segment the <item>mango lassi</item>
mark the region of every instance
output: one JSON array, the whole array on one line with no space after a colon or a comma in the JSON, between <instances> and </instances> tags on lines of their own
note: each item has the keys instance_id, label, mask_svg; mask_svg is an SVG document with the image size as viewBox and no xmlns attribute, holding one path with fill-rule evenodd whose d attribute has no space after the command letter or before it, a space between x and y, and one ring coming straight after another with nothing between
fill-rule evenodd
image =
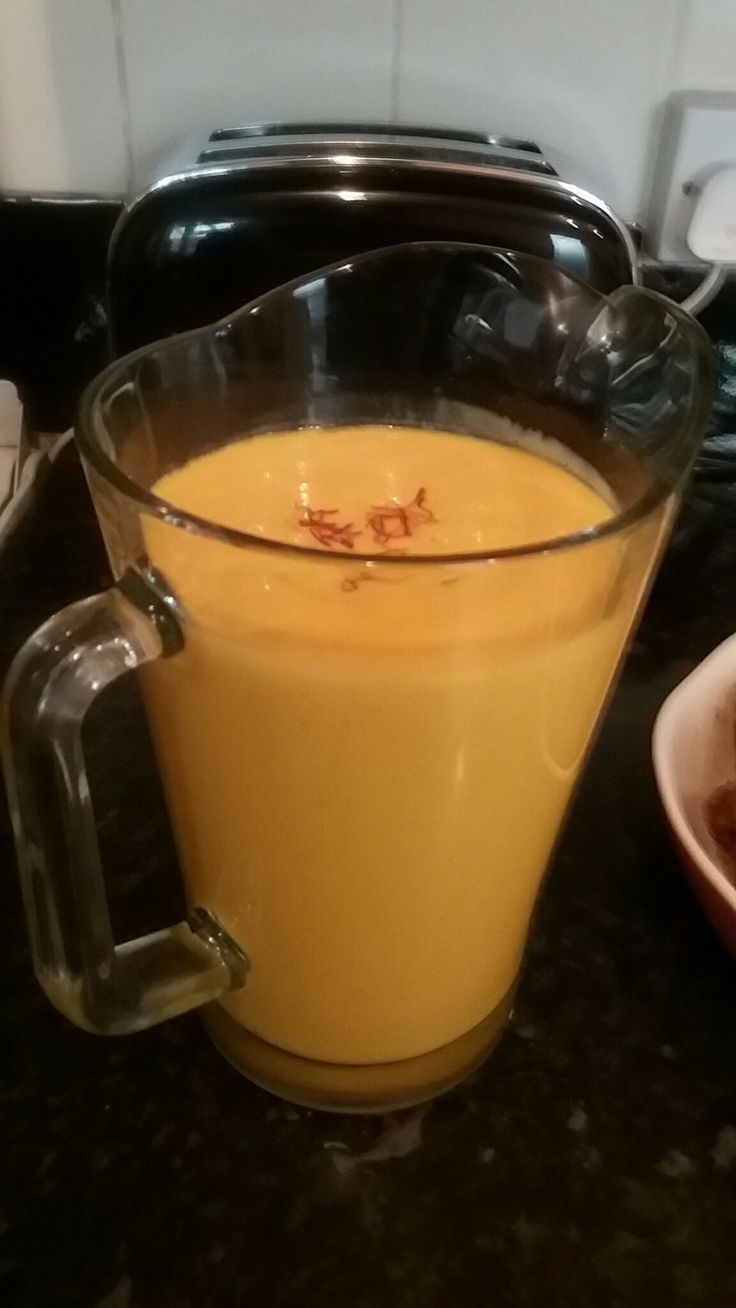
<instances>
[{"instance_id":1,"label":"mango lassi","mask_svg":"<svg viewBox=\"0 0 736 1308\"><path fill-rule=\"evenodd\" d=\"M207 453L162 478L153 490L176 509L251 535L251 545L228 543L149 518L145 538L151 563L177 598L185 615L183 650L143 669L144 691L191 904L209 909L244 950L252 964L246 985L221 1001L228 1018L269 1046L300 1059L358 1068L415 1059L458 1041L510 1000L536 896L593 728L638 605L667 507L626 531L559 548L502 558L463 557L551 542L611 520L616 507L601 480L554 441L522 432L499 417L497 440L399 426L313 429L257 435Z\"/></svg>"}]
</instances>

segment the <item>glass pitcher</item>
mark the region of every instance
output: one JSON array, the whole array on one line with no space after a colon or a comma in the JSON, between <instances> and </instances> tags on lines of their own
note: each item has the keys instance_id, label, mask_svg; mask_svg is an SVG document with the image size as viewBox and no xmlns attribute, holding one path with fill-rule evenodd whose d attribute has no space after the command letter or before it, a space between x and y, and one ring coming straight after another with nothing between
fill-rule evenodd
<instances>
[{"instance_id":1,"label":"glass pitcher","mask_svg":"<svg viewBox=\"0 0 736 1308\"><path fill-rule=\"evenodd\" d=\"M223 1054L252 1080L292 1100L321 1108L372 1112L419 1102L455 1084L485 1058L507 1022L534 905L598 719L667 535L703 429L709 397L709 347L701 328L667 299L627 285L606 298L543 260L484 247L427 242L374 251L276 289L223 321L140 350L108 367L83 396L76 436L116 581L114 588L57 613L26 643L11 668L6 693L5 766L35 970L52 1003L82 1028L108 1034L132 1032L196 1007ZM84 712L106 684L131 669L139 675L179 853L189 909L187 920L136 940L113 939L81 740ZM522 540L495 539L488 515L505 516L504 483L453 491L462 455L515 463L531 523ZM537 476L565 479L602 510L562 533L536 522ZM311 492L324 472L326 440L365 506L363 517ZM283 488L286 533L272 532L263 516L290 448L297 452ZM409 446L426 459L421 485L400 484ZM462 546L435 543L453 512L463 520ZM201 478L196 502L173 492L191 475ZM376 426L385 440L372 458L365 441ZM252 478L237 461L256 452L260 461Z\"/></svg>"}]
</instances>

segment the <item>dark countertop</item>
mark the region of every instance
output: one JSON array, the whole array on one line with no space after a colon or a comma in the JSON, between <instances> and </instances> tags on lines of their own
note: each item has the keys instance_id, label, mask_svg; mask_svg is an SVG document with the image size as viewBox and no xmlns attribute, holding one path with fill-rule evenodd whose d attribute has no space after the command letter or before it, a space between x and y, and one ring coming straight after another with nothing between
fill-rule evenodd
<instances>
[{"instance_id":1,"label":"dark countertop","mask_svg":"<svg viewBox=\"0 0 736 1308\"><path fill-rule=\"evenodd\" d=\"M107 1041L78 1032L50 1008L31 975L6 814L0 818L2 950L0 954L0 1131L0 1303L6 1308L344 1308L733 1308L736 1304L736 967L706 923L678 868L659 813L649 758L650 727L661 700L689 669L736 626L736 525L723 503L710 516L704 545L693 547L686 524L699 513L695 491L674 553L652 597L579 795L537 915L512 1027L482 1072L428 1108L377 1120L330 1116L290 1107L242 1080L212 1048L194 1016L140 1035ZM176 913L176 869L134 686L122 683L106 696L89 727L90 768L105 855L112 865L114 916L126 927L151 929ZM71 449L59 460L33 510L0 558L0 664L53 609L106 583L106 566L75 455Z\"/></svg>"}]
</instances>

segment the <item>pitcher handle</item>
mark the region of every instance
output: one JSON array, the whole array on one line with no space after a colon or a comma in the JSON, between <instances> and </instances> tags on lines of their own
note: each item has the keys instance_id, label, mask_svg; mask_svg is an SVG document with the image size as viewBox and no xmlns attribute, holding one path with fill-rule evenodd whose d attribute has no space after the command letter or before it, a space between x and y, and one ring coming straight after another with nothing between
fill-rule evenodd
<instances>
[{"instance_id":1,"label":"pitcher handle","mask_svg":"<svg viewBox=\"0 0 736 1308\"><path fill-rule=\"evenodd\" d=\"M160 596L135 573L117 587L69 606L45 623L25 644L12 664L6 684L3 758L34 967L40 983L54 1006L80 1027L102 1034L122 1034L147 1027L212 1000L243 984L248 965L242 951L205 909L194 909L187 921L124 943L114 941L81 739L82 722L89 705L108 684L127 671L174 652L183 643L177 622Z\"/></svg>"}]
</instances>

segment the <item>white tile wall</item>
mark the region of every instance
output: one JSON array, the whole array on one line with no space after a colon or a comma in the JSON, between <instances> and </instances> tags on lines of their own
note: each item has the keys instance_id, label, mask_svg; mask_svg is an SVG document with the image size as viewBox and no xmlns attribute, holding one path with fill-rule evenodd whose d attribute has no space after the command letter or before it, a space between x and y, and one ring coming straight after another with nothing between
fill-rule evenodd
<instances>
[{"instance_id":1,"label":"white tile wall","mask_svg":"<svg viewBox=\"0 0 736 1308\"><path fill-rule=\"evenodd\" d=\"M557 161L564 176L597 192L628 218L637 214L653 106L662 97L680 0L452 0L404 0L399 105L400 116L409 119L438 118L446 122L533 137Z\"/></svg>"},{"instance_id":2,"label":"white tile wall","mask_svg":"<svg viewBox=\"0 0 736 1308\"><path fill-rule=\"evenodd\" d=\"M110 0L0 0L0 186L30 192L123 192L126 176L122 105Z\"/></svg>"},{"instance_id":3,"label":"white tile wall","mask_svg":"<svg viewBox=\"0 0 736 1308\"><path fill-rule=\"evenodd\" d=\"M364 117L385 120L390 112L390 85L392 42L392 0L121 0L129 98L135 182L145 179L152 165L185 133L236 123L294 117L302 119Z\"/></svg>"},{"instance_id":4,"label":"white tile wall","mask_svg":"<svg viewBox=\"0 0 736 1308\"><path fill-rule=\"evenodd\" d=\"M736 0L688 0L681 38L678 49L671 89L736 90Z\"/></svg>"},{"instance_id":5,"label":"white tile wall","mask_svg":"<svg viewBox=\"0 0 736 1308\"><path fill-rule=\"evenodd\" d=\"M182 136L229 122L275 118L356 117L438 122L534 136L547 149L565 176L597 191L628 218L644 213L658 107L674 87L736 88L736 0L433 0L0 0L0 185L18 190L119 192L138 186Z\"/></svg>"}]
</instances>

